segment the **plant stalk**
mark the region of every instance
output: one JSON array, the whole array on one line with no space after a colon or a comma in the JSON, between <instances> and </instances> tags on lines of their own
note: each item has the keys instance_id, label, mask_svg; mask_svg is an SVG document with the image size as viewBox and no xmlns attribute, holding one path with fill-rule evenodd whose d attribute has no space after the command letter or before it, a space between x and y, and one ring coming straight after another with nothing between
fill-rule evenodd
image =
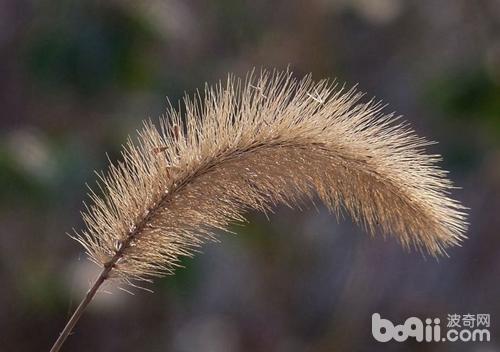
<instances>
[{"instance_id":1,"label":"plant stalk","mask_svg":"<svg viewBox=\"0 0 500 352\"><path fill-rule=\"evenodd\" d=\"M50 352L57 352L59 351L69 335L70 335L74 327L95 295L102 284L107 278L109 273L114 265L106 265L92 286L88 291L83 299L69 320L50 350Z\"/></svg>"}]
</instances>

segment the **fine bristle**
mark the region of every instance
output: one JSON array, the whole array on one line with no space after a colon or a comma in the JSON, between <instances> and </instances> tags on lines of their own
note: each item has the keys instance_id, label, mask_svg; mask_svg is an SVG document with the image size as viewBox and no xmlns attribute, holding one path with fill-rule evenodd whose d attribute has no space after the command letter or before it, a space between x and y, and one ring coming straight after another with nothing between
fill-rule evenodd
<instances>
[{"instance_id":1,"label":"fine bristle","mask_svg":"<svg viewBox=\"0 0 500 352\"><path fill-rule=\"evenodd\" d=\"M444 255L446 248L458 244L464 237L467 225L463 206L448 196L452 185L438 165L439 156L425 154L423 148L430 143L415 135L412 130L392 116L382 112L384 106L375 102L360 102L362 94L353 89L346 90L326 81L314 82L309 76L299 81L292 78L292 73L263 73L256 75L250 73L244 81L231 78L184 102L183 113L170 109L158 128L150 122L145 123L137 142L129 140L122 153L124 157L101 176L100 185L104 195L91 194L93 203L83 216L88 229L75 237L85 248L91 259L101 266L111 266L110 276L127 280L144 279L169 273L174 269L180 256L189 256L203 243L215 237L214 231L225 230L231 222L244 220L244 213L250 210L268 211L277 204L293 205L317 197L336 215L345 212L371 234L380 233L393 236L406 248L416 248L434 255Z\"/></svg>"}]
</instances>

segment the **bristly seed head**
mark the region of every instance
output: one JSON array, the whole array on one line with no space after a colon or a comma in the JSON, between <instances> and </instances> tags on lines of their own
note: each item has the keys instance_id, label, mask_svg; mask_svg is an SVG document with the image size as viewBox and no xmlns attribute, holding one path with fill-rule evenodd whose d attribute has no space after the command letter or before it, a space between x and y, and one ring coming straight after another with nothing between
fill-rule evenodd
<instances>
[{"instance_id":1,"label":"bristly seed head","mask_svg":"<svg viewBox=\"0 0 500 352\"><path fill-rule=\"evenodd\" d=\"M109 276L121 278L128 282L171 273L178 264L179 256L191 256L204 242L215 239L215 231L226 230L231 222L244 220L245 211L252 210L267 212L278 203L293 206L317 196L335 215L345 211L371 234L378 232L392 235L406 248L413 247L435 255L444 254L446 248L460 243L467 228L463 206L448 196L452 185L438 165L439 156L425 154L423 149L429 143L395 118L382 112L383 106L373 101L361 103L362 94L353 89L346 90L326 81L315 82L308 76L298 82L289 72L272 74L263 71L260 75L249 74L244 82L233 78L206 89L204 97L185 98L185 115L171 108L157 129L150 121L145 123L136 143L129 140L122 153L123 160L109 167L107 174L101 178L100 185L106 195L90 194L94 203L83 216L87 229L76 238L82 244L93 261L111 269Z\"/></svg>"}]
</instances>

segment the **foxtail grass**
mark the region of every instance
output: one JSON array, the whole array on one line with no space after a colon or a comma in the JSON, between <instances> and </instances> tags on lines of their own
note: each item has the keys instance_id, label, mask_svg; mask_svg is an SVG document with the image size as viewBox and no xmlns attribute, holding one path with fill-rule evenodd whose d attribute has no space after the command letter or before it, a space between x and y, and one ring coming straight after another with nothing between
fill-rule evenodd
<instances>
[{"instance_id":1,"label":"foxtail grass","mask_svg":"<svg viewBox=\"0 0 500 352\"><path fill-rule=\"evenodd\" d=\"M91 192L92 203L83 214L86 230L72 235L84 248L91 260L101 267L102 271L54 345L52 350L57 352L104 281L115 279L132 285L174 272L182 256L191 256L202 244L215 239L218 232L226 230L231 223L245 221L245 213L252 210L267 212L280 203L291 207L318 198L335 215L346 213L368 233L390 236L407 249L414 249L435 256L445 255L446 249L462 242L467 226L463 207L449 196L452 184L438 165L441 156L426 154L425 149L429 142L391 114L386 114L382 104L373 100L362 102L363 94L354 89L346 89L326 80L315 82L308 76L300 80L295 80L290 72L249 74L243 81L232 77L191 97L185 97L182 112L171 108L157 126L146 121L136 140L130 139L123 148L121 160L110 165L108 171L99 175L99 194Z\"/></svg>"}]
</instances>

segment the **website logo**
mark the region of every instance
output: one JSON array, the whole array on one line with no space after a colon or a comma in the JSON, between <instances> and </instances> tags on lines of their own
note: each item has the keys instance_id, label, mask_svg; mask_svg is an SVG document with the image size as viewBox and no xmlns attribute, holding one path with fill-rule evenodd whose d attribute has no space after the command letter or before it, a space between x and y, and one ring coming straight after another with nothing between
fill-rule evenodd
<instances>
[{"instance_id":1,"label":"website logo","mask_svg":"<svg viewBox=\"0 0 500 352\"><path fill-rule=\"evenodd\" d=\"M427 318L421 319L417 317L408 317L402 324L396 325L388 319L382 318L379 313L372 314L372 336L379 342L388 342L392 340L399 342L404 342L410 339L419 342L489 342L491 338L490 329L490 314L448 314L446 327L442 330L440 318Z\"/></svg>"}]
</instances>

